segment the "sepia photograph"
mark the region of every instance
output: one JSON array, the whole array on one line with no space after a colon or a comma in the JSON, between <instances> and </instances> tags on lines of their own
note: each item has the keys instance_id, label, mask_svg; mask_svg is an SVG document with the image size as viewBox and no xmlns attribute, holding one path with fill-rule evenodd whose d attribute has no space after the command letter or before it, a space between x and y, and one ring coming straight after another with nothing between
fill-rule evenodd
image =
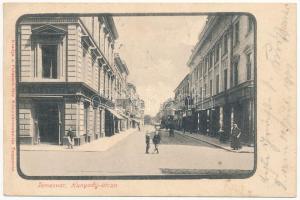
<instances>
[{"instance_id":1,"label":"sepia photograph","mask_svg":"<svg viewBox=\"0 0 300 200\"><path fill-rule=\"evenodd\" d=\"M296 3L282 3L148 3L3 3L3 180L3 193L7 196L43 196L165 197L297 197L297 122L296 86L297 80Z\"/></svg>"},{"instance_id":2,"label":"sepia photograph","mask_svg":"<svg viewBox=\"0 0 300 200\"><path fill-rule=\"evenodd\" d=\"M196 15L180 14L131 14L115 15L96 13L94 14L28 14L20 17L16 25L16 38L17 124L18 172L24 178L34 179L71 178L87 179L92 178L161 179L168 178L248 178L255 172L256 118L256 72L255 17L246 13L200 13Z\"/></svg>"}]
</instances>

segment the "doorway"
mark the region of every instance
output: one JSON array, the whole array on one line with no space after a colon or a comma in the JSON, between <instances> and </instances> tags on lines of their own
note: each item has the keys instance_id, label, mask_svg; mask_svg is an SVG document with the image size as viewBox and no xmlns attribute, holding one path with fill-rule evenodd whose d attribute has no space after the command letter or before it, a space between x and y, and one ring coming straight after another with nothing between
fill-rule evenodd
<instances>
[{"instance_id":1,"label":"doorway","mask_svg":"<svg viewBox=\"0 0 300 200\"><path fill-rule=\"evenodd\" d=\"M60 119L59 115L60 115L59 107L58 103L42 102L36 103L37 107L37 115L38 129L39 139L40 143L44 143L59 144L59 139L60 135L59 124Z\"/></svg>"}]
</instances>

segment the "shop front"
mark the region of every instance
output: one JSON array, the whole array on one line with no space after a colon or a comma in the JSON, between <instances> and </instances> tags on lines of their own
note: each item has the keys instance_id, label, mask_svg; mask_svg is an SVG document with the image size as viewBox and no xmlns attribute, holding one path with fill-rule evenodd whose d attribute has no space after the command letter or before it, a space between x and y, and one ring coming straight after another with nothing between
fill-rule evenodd
<instances>
[{"instance_id":1,"label":"shop front","mask_svg":"<svg viewBox=\"0 0 300 200\"><path fill-rule=\"evenodd\" d=\"M56 83L46 83L38 85L34 83L24 83L19 86L17 113L19 140L21 144L43 144L62 145L66 143L67 139L66 137L69 130L73 131L75 134L75 144L80 145L105 136L106 125L105 122L109 121L109 123L114 122L104 113L110 113L105 110L105 107L111 106L107 99L101 98L102 105L94 106L91 102L91 98L94 93L87 88L81 87L77 84L67 86Z\"/></svg>"}]
</instances>

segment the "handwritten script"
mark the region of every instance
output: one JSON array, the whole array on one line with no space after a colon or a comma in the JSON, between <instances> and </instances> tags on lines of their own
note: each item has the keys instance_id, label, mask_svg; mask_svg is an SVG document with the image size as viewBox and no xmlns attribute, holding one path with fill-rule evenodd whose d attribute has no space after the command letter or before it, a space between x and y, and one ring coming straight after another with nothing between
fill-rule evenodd
<instances>
[{"instance_id":1,"label":"handwritten script","mask_svg":"<svg viewBox=\"0 0 300 200\"><path fill-rule=\"evenodd\" d=\"M263 91L267 91L267 97L262 100L261 109L265 114L262 122L264 125L264 130L259 134L258 141L261 145L264 152L265 153L260 155L258 150L258 160L260 163L262 172L259 176L261 181L264 183L275 184L280 189L286 191L288 188L287 183L288 179L287 174L290 169L288 157L289 148L289 139L291 135L292 110L293 106L290 102L292 98L292 90L295 84L292 78L292 66L287 59L283 58L289 47L290 41L290 34L288 31L290 7L287 4L283 6L282 11L278 14L282 16L279 25L273 28L269 38L270 41L264 45L264 54L267 61L267 66L265 66L270 73L263 75L264 79L268 79L263 83ZM279 134L275 134L278 130L274 128L274 125L280 128ZM278 90L276 89L277 85L282 88ZM281 98L274 98L275 95ZM284 90L285 94L282 94L282 90ZM274 87L274 83L278 84ZM281 113L279 115L275 113Z\"/></svg>"}]
</instances>

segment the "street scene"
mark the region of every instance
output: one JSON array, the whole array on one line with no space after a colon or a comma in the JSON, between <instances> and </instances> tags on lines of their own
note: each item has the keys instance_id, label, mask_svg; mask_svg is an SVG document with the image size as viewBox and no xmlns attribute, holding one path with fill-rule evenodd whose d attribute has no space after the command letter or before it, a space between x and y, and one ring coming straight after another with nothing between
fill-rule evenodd
<instances>
[{"instance_id":1,"label":"street scene","mask_svg":"<svg viewBox=\"0 0 300 200\"><path fill-rule=\"evenodd\" d=\"M250 173L254 166L254 156L253 152L238 153L219 148L210 144L176 132L174 137L169 137L169 133L165 130L161 130L161 142L158 148L160 154L154 153L154 145L152 141L150 145L149 154L145 154L146 147L145 142L145 132L151 133L151 139L155 133L152 132L154 128L150 126L146 126L143 131L139 132L138 130L129 134L120 141L103 150L101 147L97 148L89 148L79 149L77 148L73 151L66 148L62 149L42 149L38 151L30 149L21 150L21 169L24 174L34 176L76 176L81 175L85 176L134 175L132 176L145 175L190 175L197 174L214 175L223 171L227 173ZM98 146L103 145L99 139ZM93 144L85 144L88 146Z\"/></svg>"},{"instance_id":2,"label":"street scene","mask_svg":"<svg viewBox=\"0 0 300 200\"><path fill-rule=\"evenodd\" d=\"M17 140L19 147L19 167L22 174L30 177L43 176L149 176L190 175L216 175L220 178L238 174L249 175L255 170L256 102L255 35L255 21L252 16L223 14L191 16L115 16L99 14L87 15L34 15L26 16L19 20L16 43L18 59L17 88Z\"/></svg>"}]
</instances>

